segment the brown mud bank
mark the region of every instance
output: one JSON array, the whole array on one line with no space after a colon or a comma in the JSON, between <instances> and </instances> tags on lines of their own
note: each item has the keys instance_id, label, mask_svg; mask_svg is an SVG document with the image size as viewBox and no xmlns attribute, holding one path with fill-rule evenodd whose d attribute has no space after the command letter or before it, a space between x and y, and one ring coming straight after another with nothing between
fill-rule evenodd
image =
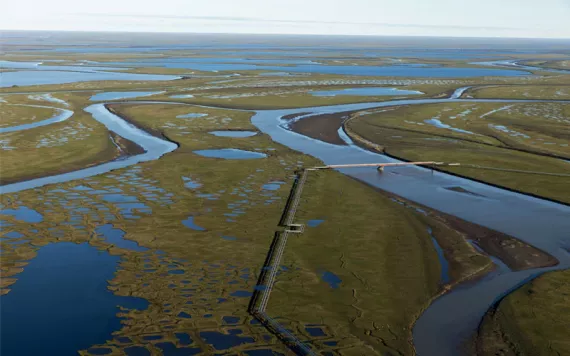
<instances>
[{"instance_id":1,"label":"brown mud bank","mask_svg":"<svg viewBox=\"0 0 570 356\"><path fill-rule=\"evenodd\" d=\"M433 296L420 313L415 316L409 327L412 329L420 317L431 305L434 301L456 289L480 281L500 267L496 265L489 256L499 259L513 271L518 271L553 266L559 263L557 259L549 254L512 236L456 217L411 201L394 194L372 186L379 194L389 197L394 201L411 209L421 213L425 216L424 224L430 228L430 234L442 250L443 256L448 265L448 283L442 282L438 293ZM414 346L414 342L410 335L409 343ZM356 178L352 179L368 185Z\"/></svg>"},{"instance_id":2,"label":"brown mud bank","mask_svg":"<svg viewBox=\"0 0 570 356\"><path fill-rule=\"evenodd\" d=\"M463 235L465 239L473 242L486 253L499 259L514 271L558 265L559 261L549 254L511 236L461 219L407 200L388 192L375 188L385 194L412 207L418 208L433 216L447 226ZM317 115L295 122L290 128L295 132L332 144L347 144L338 136L338 131L355 111L331 114ZM350 132L346 133L362 148L385 154L381 146L371 143L364 144L359 138L359 136L353 137ZM439 241L436 234L436 239L443 249L447 259L451 256L454 249L447 241ZM455 267L461 269L460 262ZM450 262L453 271L453 258ZM469 194L466 190L464 193Z\"/></svg>"},{"instance_id":3,"label":"brown mud bank","mask_svg":"<svg viewBox=\"0 0 570 356\"><path fill-rule=\"evenodd\" d=\"M386 191L374 187L375 189L397 201L413 209L425 212L426 215L439 221L449 228L458 232L466 240L476 244L482 250L487 254L499 259L508 266L511 270L516 271L555 266L560 262L557 259L546 252L539 249L507 234L473 223L411 201ZM455 267L461 270L461 263L454 263L453 258L453 251L457 250L450 242L438 239L438 234L434 234L434 237L438 242L444 251L444 255L449 262L452 275Z\"/></svg>"},{"instance_id":4,"label":"brown mud bank","mask_svg":"<svg viewBox=\"0 0 570 356\"><path fill-rule=\"evenodd\" d=\"M129 104L124 104L118 103L116 104L106 104L104 105L107 110L113 114L137 128L146 132L156 137L173 143L180 147L180 143L173 140L166 135L162 130L158 130L143 124L124 114L117 111L118 107L122 105L124 106ZM144 105L153 105L151 104L141 104ZM141 105L140 103L135 105Z\"/></svg>"},{"instance_id":5,"label":"brown mud bank","mask_svg":"<svg viewBox=\"0 0 570 356\"><path fill-rule=\"evenodd\" d=\"M347 112L315 115L289 124L290 130L321 141L337 145L346 145L345 141L338 135L338 129L342 127L343 123L348 119L354 111ZM289 120L303 115L305 114L295 114L287 116Z\"/></svg>"},{"instance_id":6,"label":"brown mud bank","mask_svg":"<svg viewBox=\"0 0 570 356\"><path fill-rule=\"evenodd\" d=\"M468 175L455 172L446 169L441 166L434 166L430 168L436 171L458 177L481 183L508 191L536 198L553 202L559 204L570 206L570 203L562 200L512 188L509 187L473 177ZM364 138L346 126L346 119L341 125L348 137L359 147L373 152L382 154L388 157L396 159L405 162L410 162L410 160L387 152L384 146L370 141ZM524 152L552 158L568 160L565 158L546 154L542 154L534 152Z\"/></svg>"},{"instance_id":7,"label":"brown mud bank","mask_svg":"<svg viewBox=\"0 0 570 356\"><path fill-rule=\"evenodd\" d=\"M338 134L338 129L343 129L346 134L358 147L396 159L405 162L409 162L410 160L387 152L384 146L370 141L360 135L352 130L346 125L354 116L357 111L349 111L340 113L317 115L313 116L297 121L290 125L290 130L303 135L328 143L338 145L346 145L346 143ZM568 202L558 199L520 190L473 177L465 174L461 174L441 167L431 167L436 171L481 183L509 191L565 205L570 205ZM513 150L545 157L567 160L567 157L560 156L538 152L505 147L499 147L506 149L513 149ZM290 120L303 115L299 114L289 115L288 119ZM447 137L444 135L438 135L441 137Z\"/></svg>"}]
</instances>

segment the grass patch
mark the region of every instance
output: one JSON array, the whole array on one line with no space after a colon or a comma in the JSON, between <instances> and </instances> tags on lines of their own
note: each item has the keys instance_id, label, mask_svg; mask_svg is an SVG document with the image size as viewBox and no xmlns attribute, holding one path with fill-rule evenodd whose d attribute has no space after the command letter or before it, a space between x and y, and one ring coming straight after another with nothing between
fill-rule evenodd
<instances>
[{"instance_id":1,"label":"grass patch","mask_svg":"<svg viewBox=\"0 0 570 356\"><path fill-rule=\"evenodd\" d=\"M511 86L507 85L503 86L495 86L470 89L466 95L470 95L475 98L493 98L516 99L534 99L557 100L570 100L570 78L565 84L561 83L557 85L548 84L550 85L523 85Z\"/></svg>"},{"instance_id":2,"label":"grass patch","mask_svg":"<svg viewBox=\"0 0 570 356\"><path fill-rule=\"evenodd\" d=\"M275 316L304 339L312 339L305 329L311 325L323 328L325 335L321 341L335 340L339 343L335 348L343 354L412 354L411 326L430 301L441 291L439 263L428 230L430 226L438 240L446 244L457 244L455 252L448 248L446 253L456 266L454 280L488 263L486 259L470 261L468 257L477 255L459 235L432 217L424 215L409 206L396 204L388 197L337 172L310 172L304 189L296 220L308 224L303 235L290 235L284 256L283 266L270 300L268 310L269 315ZM322 220L318 226L310 227L315 220ZM457 258L466 260L455 264Z\"/></svg>"},{"instance_id":3,"label":"grass patch","mask_svg":"<svg viewBox=\"0 0 570 356\"><path fill-rule=\"evenodd\" d=\"M0 123L0 128L3 128L20 125L29 124L39 121L51 118L57 114L57 110L50 108L46 108L26 106L17 106L4 103L0 103L0 115L3 119Z\"/></svg>"},{"instance_id":4,"label":"grass patch","mask_svg":"<svg viewBox=\"0 0 570 356\"><path fill-rule=\"evenodd\" d=\"M387 109L383 109L374 114L357 116L346 124L349 133L355 134L374 144L381 150L390 155L412 161L432 160L527 171L570 174L570 165L560 158L568 159L570 155L569 138L567 119L570 106L551 103L539 104L447 103ZM568 177L485 170L460 166L458 167L440 167L445 171L516 190L570 203L569 195ZM425 120L439 120L455 129L471 132L460 132L431 125Z\"/></svg>"},{"instance_id":5,"label":"grass patch","mask_svg":"<svg viewBox=\"0 0 570 356\"><path fill-rule=\"evenodd\" d=\"M534 355L538 356L547 355L565 355L570 354L570 331L568 327L570 323L570 269L565 271L549 272L524 285L504 298L495 309L489 312L486 316L480 330L478 342L478 351L487 354L495 354L499 352L503 355Z\"/></svg>"},{"instance_id":6,"label":"grass patch","mask_svg":"<svg viewBox=\"0 0 570 356\"><path fill-rule=\"evenodd\" d=\"M0 161L1 181L4 184L75 170L90 166L116 158L120 153L110 139L110 135L105 126L94 120L89 113L84 112L83 108L88 104L86 100L89 96L84 94L68 93L59 97L70 103L68 109L74 111L73 116L65 121L22 131L1 134L0 138L7 147L12 149L2 151L2 160ZM11 96L9 101L24 104L37 104L37 101L31 100L25 96ZM11 106L10 110L19 106Z\"/></svg>"}]
</instances>

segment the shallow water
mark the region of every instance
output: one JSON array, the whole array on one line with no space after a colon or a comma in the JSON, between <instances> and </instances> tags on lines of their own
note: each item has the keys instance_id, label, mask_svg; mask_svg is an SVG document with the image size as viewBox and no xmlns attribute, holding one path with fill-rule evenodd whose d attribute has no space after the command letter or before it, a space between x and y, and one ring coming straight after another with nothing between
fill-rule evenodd
<instances>
[{"instance_id":1,"label":"shallow water","mask_svg":"<svg viewBox=\"0 0 570 356\"><path fill-rule=\"evenodd\" d=\"M253 294L252 292L243 290L239 290L229 294L232 296L242 298L248 298L252 296Z\"/></svg>"},{"instance_id":2,"label":"shallow water","mask_svg":"<svg viewBox=\"0 0 570 356\"><path fill-rule=\"evenodd\" d=\"M84 244L67 243L47 244L39 250L37 256L26 266L9 293L0 298L2 327L0 331L1 338L0 353L5 356L28 355L75 355L77 351L108 340L113 332L121 328L120 319L115 315L119 311L117 305L132 309L146 309L148 302L139 298L117 296L107 289L107 281L113 279L120 257L100 251L85 243Z\"/></svg>"},{"instance_id":3,"label":"shallow water","mask_svg":"<svg viewBox=\"0 0 570 356\"><path fill-rule=\"evenodd\" d=\"M337 275L329 271L322 271L320 274L323 281L329 284L330 287L334 289L338 289L342 281Z\"/></svg>"},{"instance_id":4,"label":"shallow water","mask_svg":"<svg viewBox=\"0 0 570 356\"><path fill-rule=\"evenodd\" d=\"M316 227L322 224L325 220L319 219L313 219L315 220L310 220L307 222L307 226L310 227Z\"/></svg>"},{"instance_id":5,"label":"shallow water","mask_svg":"<svg viewBox=\"0 0 570 356\"><path fill-rule=\"evenodd\" d=\"M461 133L469 134L473 134L473 132L461 129L456 128L450 125L446 124L435 118L431 118L433 119L424 120L425 123L429 124L438 128L449 129L449 130Z\"/></svg>"},{"instance_id":6,"label":"shallow water","mask_svg":"<svg viewBox=\"0 0 570 356\"><path fill-rule=\"evenodd\" d=\"M354 88L335 90L314 91L308 92L314 96L351 96L349 95L358 96L382 96L405 95L414 95L425 94L419 91L398 89L398 88L377 87L369 88Z\"/></svg>"},{"instance_id":7,"label":"shallow water","mask_svg":"<svg viewBox=\"0 0 570 356\"><path fill-rule=\"evenodd\" d=\"M481 65L483 66L500 67L513 68L532 71L542 71L562 74L566 74L570 73L570 70L558 69L537 67L533 66L529 66L522 64L518 63L523 61L519 60L498 60L496 61L472 62L471 64Z\"/></svg>"},{"instance_id":8,"label":"shallow water","mask_svg":"<svg viewBox=\"0 0 570 356\"><path fill-rule=\"evenodd\" d=\"M206 229L202 227L197 225L194 221L194 217L193 216L189 216L187 219L182 221L182 224L187 227L197 231L206 231Z\"/></svg>"},{"instance_id":9,"label":"shallow water","mask_svg":"<svg viewBox=\"0 0 570 356\"><path fill-rule=\"evenodd\" d=\"M140 246L134 241L124 239L125 232L120 229L114 228L112 224L105 224L96 228L95 231L98 235L100 237L104 238L107 243L117 246L117 247L139 252L147 251L148 249Z\"/></svg>"},{"instance_id":10,"label":"shallow water","mask_svg":"<svg viewBox=\"0 0 570 356\"><path fill-rule=\"evenodd\" d=\"M61 99L53 97L51 94L39 94L37 95L30 95L29 98L33 100L44 101L61 104L65 106L69 106L69 104L65 101Z\"/></svg>"},{"instance_id":11,"label":"shallow water","mask_svg":"<svg viewBox=\"0 0 570 356\"><path fill-rule=\"evenodd\" d=\"M129 73L109 72L83 72L61 71L40 71L25 70L21 71L16 71L0 73L0 87L24 86L56 84L63 84L79 82L98 81L109 81L113 80L124 81L169 81L181 78L177 76Z\"/></svg>"},{"instance_id":12,"label":"shallow water","mask_svg":"<svg viewBox=\"0 0 570 356\"><path fill-rule=\"evenodd\" d=\"M140 129L126 122L117 116L108 111L103 104L94 104L84 109L88 113L92 114L94 119L105 125L108 129L129 140L135 142L141 146L147 152L137 155L128 157L122 160L117 160L99 165L63 174L45 177L22 182L5 185L0 187L0 194L9 193L27 189L35 188L49 184L65 182L88 177L108 172L115 169L127 167L140 162L148 161L158 159L163 155L176 149L177 145L171 142L155 137Z\"/></svg>"},{"instance_id":13,"label":"shallow water","mask_svg":"<svg viewBox=\"0 0 570 356\"><path fill-rule=\"evenodd\" d=\"M254 131L231 131L227 130L229 131L212 131L208 133L219 137L227 137L242 138L254 136L258 133Z\"/></svg>"},{"instance_id":14,"label":"shallow water","mask_svg":"<svg viewBox=\"0 0 570 356\"><path fill-rule=\"evenodd\" d=\"M189 69L214 72L225 71L264 70L281 72L285 71L292 72L368 76L420 77L453 77L457 78L491 76L516 76L529 75L530 73L526 71L494 68L466 68L444 67L427 67L392 65L393 66L362 66L340 65L300 64L293 64L287 67L271 65L269 61L262 64L253 64L256 62L229 63L212 58L211 60L194 62L186 61L172 61L168 59L155 59L140 61L115 62L114 65L122 65L134 67L154 66L157 67Z\"/></svg>"},{"instance_id":15,"label":"shallow water","mask_svg":"<svg viewBox=\"0 0 570 356\"><path fill-rule=\"evenodd\" d=\"M183 176L182 179L186 188L195 189L202 187L202 186L203 185L196 180L191 179L193 178Z\"/></svg>"},{"instance_id":16,"label":"shallow water","mask_svg":"<svg viewBox=\"0 0 570 356\"><path fill-rule=\"evenodd\" d=\"M443 249L441 247L433 235L433 232L431 228L428 228L428 232L431 238L434 247L438 256L438 258L441 267L440 280L442 284L446 284L450 282L449 269L449 263L445 257Z\"/></svg>"},{"instance_id":17,"label":"shallow water","mask_svg":"<svg viewBox=\"0 0 570 356\"><path fill-rule=\"evenodd\" d=\"M100 71L109 71L122 70L126 68L96 66L70 65L43 65L43 61L35 62L24 62L10 61L0 60L0 68L21 69L32 69L38 71L62 71L85 72L90 72L92 73Z\"/></svg>"},{"instance_id":18,"label":"shallow water","mask_svg":"<svg viewBox=\"0 0 570 356\"><path fill-rule=\"evenodd\" d=\"M48 119L37 121L32 123L19 125L0 128L0 133L4 133L20 131L26 130L48 125L59 122L65 121L73 115L73 111L65 109L51 107L47 106L31 105L16 105L21 106L43 108L48 108L53 109L57 112L54 116Z\"/></svg>"},{"instance_id":19,"label":"shallow water","mask_svg":"<svg viewBox=\"0 0 570 356\"><path fill-rule=\"evenodd\" d=\"M114 62L108 63L114 65L143 66L172 65L195 64L203 64L201 63L210 64L216 63L225 64L305 64L320 64L309 59L275 58L250 58L228 57L198 57L192 58L188 57L174 58L164 58L156 59L152 58L148 59L142 59L125 63L123 62Z\"/></svg>"},{"instance_id":20,"label":"shallow water","mask_svg":"<svg viewBox=\"0 0 570 356\"><path fill-rule=\"evenodd\" d=\"M197 154L205 157L214 158L220 158L232 160L255 159L265 158L267 155L263 153L243 150L237 149L212 149L208 150L198 150L193 152Z\"/></svg>"},{"instance_id":21,"label":"shallow water","mask_svg":"<svg viewBox=\"0 0 570 356\"><path fill-rule=\"evenodd\" d=\"M102 101L113 100L133 98L150 96L163 93L163 91L125 91L123 92L105 92L94 95L90 98L90 101Z\"/></svg>"},{"instance_id":22,"label":"shallow water","mask_svg":"<svg viewBox=\"0 0 570 356\"><path fill-rule=\"evenodd\" d=\"M43 221L43 217L40 213L35 210L28 208L24 206L21 206L15 209L6 209L0 210L0 215L6 215L13 216L16 220L25 222L30 223L38 223Z\"/></svg>"}]
</instances>

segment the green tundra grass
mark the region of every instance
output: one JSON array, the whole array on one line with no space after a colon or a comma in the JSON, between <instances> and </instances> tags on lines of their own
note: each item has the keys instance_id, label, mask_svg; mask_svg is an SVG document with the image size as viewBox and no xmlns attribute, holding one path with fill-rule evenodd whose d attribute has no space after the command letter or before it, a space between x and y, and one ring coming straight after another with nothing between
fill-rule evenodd
<instances>
[{"instance_id":1,"label":"green tundra grass","mask_svg":"<svg viewBox=\"0 0 570 356\"><path fill-rule=\"evenodd\" d=\"M546 103L505 104L487 103L470 103L466 102L385 108L371 114L356 115L345 125L348 133L364 145L372 145L390 155L410 161L432 161L454 163L460 163L464 166L441 166L442 170L515 190L569 203L570 199L570 165L568 161L570 157L570 104ZM479 167L524 171L529 173L487 169ZM437 127L435 119L450 127ZM542 175L537 173L551 173L554 175Z\"/></svg>"},{"instance_id":2,"label":"green tundra grass","mask_svg":"<svg viewBox=\"0 0 570 356\"><path fill-rule=\"evenodd\" d=\"M498 306L487 314L480 328L477 347L480 355L494 355L499 354L507 356L539 356L566 355L570 354L570 302L570 286L567 282L570 278L570 270L554 272L549 272L522 286L503 299Z\"/></svg>"}]
</instances>

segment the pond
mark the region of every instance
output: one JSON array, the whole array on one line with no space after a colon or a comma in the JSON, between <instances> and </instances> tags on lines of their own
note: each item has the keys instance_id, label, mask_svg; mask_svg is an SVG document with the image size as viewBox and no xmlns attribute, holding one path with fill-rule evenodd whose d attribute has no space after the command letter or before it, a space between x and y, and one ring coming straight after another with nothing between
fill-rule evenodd
<instances>
[{"instance_id":1,"label":"pond","mask_svg":"<svg viewBox=\"0 0 570 356\"><path fill-rule=\"evenodd\" d=\"M193 152L197 154L205 157L214 158L220 158L232 160L257 159L264 158L268 156L263 153L243 150L237 149L208 149L206 150L198 150Z\"/></svg>"},{"instance_id":2,"label":"pond","mask_svg":"<svg viewBox=\"0 0 570 356\"><path fill-rule=\"evenodd\" d=\"M0 215L6 215L13 216L16 220L25 222L30 223L38 223L43 221L43 217L40 213L35 210L28 208L24 206L21 206L15 209L6 209L0 210Z\"/></svg>"},{"instance_id":3,"label":"pond","mask_svg":"<svg viewBox=\"0 0 570 356\"><path fill-rule=\"evenodd\" d=\"M429 124L438 128L448 129L456 132L468 134L473 134L473 132L453 127L453 126L444 123L440 120L435 118L431 118L433 119L424 120L425 123Z\"/></svg>"},{"instance_id":4,"label":"pond","mask_svg":"<svg viewBox=\"0 0 570 356\"><path fill-rule=\"evenodd\" d=\"M255 135L258 133L255 131L233 131L228 130L224 131L212 131L208 133L219 137L226 137L241 138L250 137Z\"/></svg>"},{"instance_id":5,"label":"pond","mask_svg":"<svg viewBox=\"0 0 570 356\"><path fill-rule=\"evenodd\" d=\"M120 258L98 250L86 243L78 244L67 243L46 244L16 278L18 279L8 294L1 297L1 317L2 321L0 353L5 356L22 355L74 355L79 350L88 348L93 345L102 343L111 338L111 334L121 328L121 321L116 315L119 310L118 305L131 309L144 310L148 305L148 301L138 298L117 296L107 289L107 281L113 279Z\"/></svg>"},{"instance_id":6,"label":"pond","mask_svg":"<svg viewBox=\"0 0 570 356\"><path fill-rule=\"evenodd\" d=\"M338 289L342 281L337 275L329 271L321 271L320 276L321 274L321 279L328 284L329 284L330 287L334 289Z\"/></svg>"},{"instance_id":7,"label":"pond","mask_svg":"<svg viewBox=\"0 0 570 356\"><path fill-rule=\"evenodd\" d=\"M206 231L206 229L198 225L194 222L194 218L193 216L189 216L187 219L182 221L182 224L189 228L190 228L197 231Z\"/></svg>"},{"instance_id":8,"label":"pond","mask_svg":"<svg viewBox=\"0 0 570 356\"><path fill-rule=\"evenodd\" d=\"M95 230L98 236L99 237L104 238L107 243L112 244L117 247L134 251L143 252L149 249L139 246L137 242L129 240L124 239L125 231L116 228L111 224L106 224L104 225L98 226Z\"/></svg>"},{"instance_id":9,"label":"pond","mask_svg":"<svg viewBox=\"0 0 570 356\"><path fill-rule=\"evenodd\" d=\"M122 92L105 92L94 95L89 99L92 101L101 101L114 100L132 98L149 96L159 94L164 92L162 91L126 91Z\"/></svg>"},{"instance_id":10,"label":"pond","mask_svg":"<svg viewBox=\"0 0 570 356\"><path fill-rule=\"evenodd\" d=\"M317 227L322 224L325 220L321 219L313 219L315 220L310 220L307 222L307 226L310 227Z\"/></svg>"}]
</instances>

